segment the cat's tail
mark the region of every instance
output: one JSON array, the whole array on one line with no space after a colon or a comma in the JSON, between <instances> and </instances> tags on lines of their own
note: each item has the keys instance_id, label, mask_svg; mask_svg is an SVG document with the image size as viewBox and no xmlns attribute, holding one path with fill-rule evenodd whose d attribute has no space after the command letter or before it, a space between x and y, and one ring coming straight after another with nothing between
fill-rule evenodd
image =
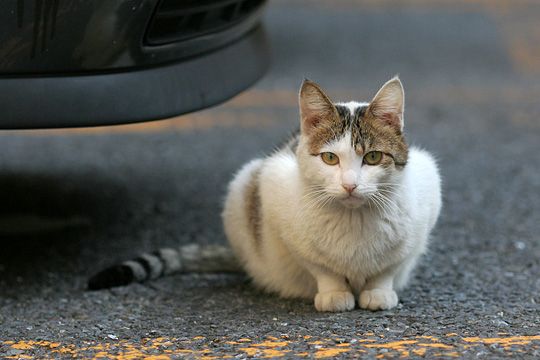
<instances>
[{"instance_id":1,"label":"cat's tail","mask_svg":"<svg viewBox=\"0 0 540 360\"><path fill-rule=\"evenodd\" d=\"M135 282L140 282L151 279L156 279L160 277L176 273L187 272L238 272L242 271L241 267L234 255L230 247L222 245L205 245L191 244L182 246L176 249L172 248L163 248L152 253L145 253L132 260L129 260L117 265L105 269L90 278L88 285L89 290L97 290L126 285Z\"/></svg>"}]
</instances>

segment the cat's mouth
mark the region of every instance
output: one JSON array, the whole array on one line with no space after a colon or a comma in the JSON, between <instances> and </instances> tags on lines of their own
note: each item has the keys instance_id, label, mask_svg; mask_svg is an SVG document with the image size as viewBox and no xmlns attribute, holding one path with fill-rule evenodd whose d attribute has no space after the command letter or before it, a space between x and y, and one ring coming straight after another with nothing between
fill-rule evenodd
<instances>
[{"instance_id":1,"label":"cat's mouth","mask_svg":"<svg viewBox=\"0 0 540 360\"><path fill-rule=\"evenodd\" d=\"M347 194L343 196L340 200L341 203L345 206L349 208L357 208L365 204L367 200L362 196L358 194L353 193L351 194Z\"/></svg>"}]
</instances>

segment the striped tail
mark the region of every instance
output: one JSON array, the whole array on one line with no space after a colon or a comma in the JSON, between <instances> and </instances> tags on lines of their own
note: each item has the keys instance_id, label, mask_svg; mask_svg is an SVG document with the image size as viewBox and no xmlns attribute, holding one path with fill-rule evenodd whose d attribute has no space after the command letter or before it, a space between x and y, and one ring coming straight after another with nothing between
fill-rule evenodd
<instances>
[{"instance_id":1,"label":"striped tail","mask_svg":"<svg viewBox=\"0 0 540 360\"><path fill-rule=\"evenodd\" d=\"M176 273L187 272L241 272L242 270L232 251L228 246L218 245L209 245L203 246L196 244L182 246L178 249L168 248L163 248L152 253L145 253L136 258L108 268L91 277L88 283L88 289L93 290L104 289L119 286L127 285L134 282L142 282L147 280L154 279Z\"/></svg>"}]
</instances>

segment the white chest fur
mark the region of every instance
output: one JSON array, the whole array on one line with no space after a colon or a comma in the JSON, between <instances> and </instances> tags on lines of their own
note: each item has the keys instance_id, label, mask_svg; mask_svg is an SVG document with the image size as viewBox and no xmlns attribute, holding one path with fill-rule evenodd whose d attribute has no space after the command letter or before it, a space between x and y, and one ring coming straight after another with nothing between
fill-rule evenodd
<instances>
[{"instance_id":1,"label":"white chest fur","mask_svg":"<svg viewBox=\"0 0 540 360\"><path fill-rule=\"evenodd\" d=\"M384 218L377 210L368 207L361 209L353 209L337 208L339 204L334 207L327 207L323 209L307 209L300 207L296 209L298 215L288 219L289 224L282 227L281 235L286 244L301 257L315 264L328 268L337 273L348 277L355 276L368 277L379 272L384 269L401 261L408 253L407 239L410 235L405 216L399 217L400 210L396 204L393 213L387 213Z\"/></svg>"}]
</instances>

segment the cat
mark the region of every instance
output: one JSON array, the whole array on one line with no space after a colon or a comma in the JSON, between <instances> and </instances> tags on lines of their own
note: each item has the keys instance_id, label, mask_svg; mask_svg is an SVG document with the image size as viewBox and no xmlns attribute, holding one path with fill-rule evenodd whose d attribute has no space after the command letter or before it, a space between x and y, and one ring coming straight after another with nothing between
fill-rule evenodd
<instances>
[{"instance_id":1,"label":"cat","mask_svg":"<svg viewBox=\"0 0 540 360\"><path fill-rule=\"evenodd\" d=\"M299 92L300 130L270 156L247 163L236 175L229 186L222 215L224 228L231 247L213 245L205 247L193 244L174 249L162 249L152 254L147 254L102 271L90 280L89 288L98 289L151 279L177 272L204 271L245 271L257 286L281 296L312 299L317 311L348 311L355 307L355 294L361 308L372 310L392 309L398 302L397 291L404 287L419 258L426 250L429 235L437 220L441 207L440 178L435 160L425 151L407 145L403 134L404 90L399 77L394 77L382 86L370 103L351 102L334 104L316 83L305 79Z\"/></svg>"},{"instance_id":2,"label":"cat","mask_svg":"<svg viewBox=\"0 0 540 360\"><path fill-rule=\"evenodd\" d=\"M421 254L426 251L429 235L437 220L441 206L440 178L436 162L427 152L407 145L403 134L404 92L400 79L395 77L383 85L370 103L333 103L317 84L308 80L304 81L299 94L300 132L283 147L264 159L255 159L244 166L231 182L222 216L227 237L235 254L256 285L279 296L313 299L316 310L333 312L353 310L357 294L360 308L372 310L389 310L398 304L397 291L404 287Z\"/></svg>"}]
</instances>

